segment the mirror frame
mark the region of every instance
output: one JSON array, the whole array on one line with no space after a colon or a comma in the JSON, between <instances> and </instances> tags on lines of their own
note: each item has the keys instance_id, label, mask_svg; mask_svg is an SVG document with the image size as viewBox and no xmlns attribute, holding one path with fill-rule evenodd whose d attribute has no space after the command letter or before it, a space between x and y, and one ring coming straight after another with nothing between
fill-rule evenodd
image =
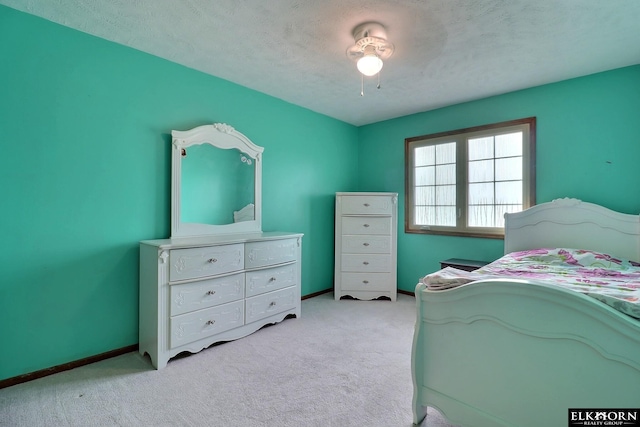
<instances>
[{"instance_id":1,"label":"mirror frame","mask_svg":"<svg viewBox=\"0 0 640 427\"><path fill-rule=\"evenodd\" d=\"M204 125L185 131L172 130L172 187L171 198L172 202L171 213L171 238L184 237L209 236L222 234L239 233L261 232L262 176L262 155L264 148L256 145L241 133L235 130L232 126L222 123ZM221 225L194 223L181 223L181 191L182 151L191 145L209 144L220 149L236 149L254 159L255 168L254 183L254 220Z\"/></svg>"}]
</instances>

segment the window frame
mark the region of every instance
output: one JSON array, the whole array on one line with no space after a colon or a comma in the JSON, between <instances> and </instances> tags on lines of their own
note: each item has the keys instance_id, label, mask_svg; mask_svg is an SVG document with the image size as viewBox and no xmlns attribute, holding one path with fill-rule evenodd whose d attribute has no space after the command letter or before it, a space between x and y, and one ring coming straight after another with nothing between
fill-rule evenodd
<instances>
[{"instance_id":1,"label":"window frame","mask_svg":"<svg viewBox=\"0 0 640 427\"><path fill-rule=\"evenodd\" d=\"M494 136L523 130L523 140L522 154L523 162L523 210L535 205L536 193L536 116L520 119L461 129L407 138L405 140L405 233L447 235L504 239L504 227L467 227L468 207L468 167L469 163L467 139L485 136ZM413 150L417 147L440 144L446 142L456 142L456 212L456 226L428 226L416 225L414 221L414 200L415 196Z\"/></svg>"}]
</instances>

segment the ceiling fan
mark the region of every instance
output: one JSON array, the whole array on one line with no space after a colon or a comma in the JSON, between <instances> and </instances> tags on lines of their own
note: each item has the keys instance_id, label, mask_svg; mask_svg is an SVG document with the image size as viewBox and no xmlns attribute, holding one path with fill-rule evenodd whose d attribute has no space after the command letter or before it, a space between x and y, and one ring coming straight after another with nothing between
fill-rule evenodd
<instances>
[{"instance_id":1,"label":"ceiling fan","mask_svg":"<svg viewBox=\"0 0 640 427\"><path fill-rule=\"evenodd\" d=\"M353 36L355 40L355 45L349 47L346 52L347 56L351 59L357 61L356 65L362 76L361 96L364 96L364 76L370 77L377 75L378 79L377 89L380 89L380 72L383 66L383 61L391 56L394 50L394 45L387 41L387 36L385 27L381 24L376 22L366 22L355 27L353 31Z\"/></svg>"}]
</instances>

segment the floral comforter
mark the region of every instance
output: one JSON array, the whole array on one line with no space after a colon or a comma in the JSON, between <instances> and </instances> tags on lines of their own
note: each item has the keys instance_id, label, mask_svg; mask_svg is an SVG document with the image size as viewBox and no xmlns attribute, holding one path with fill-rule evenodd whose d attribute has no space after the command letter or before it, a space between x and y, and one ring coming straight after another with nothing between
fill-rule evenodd
<instances>
[{"instance_id":1,"label":"floral comforter","mask_svg":"<svg viewBox=\"0 0 640 427\"><path fill-rule=\"evenodd\" d=\"M583 293L604 303L621 312L636 318L640 319L640 263L592 251L562 248L545 248L511 253L474 272L468 272L449 267L424 277L422 281L431 290L443 290L480 280L502 278L515 278L555 285Z\"/></svg>"}]
</instances>

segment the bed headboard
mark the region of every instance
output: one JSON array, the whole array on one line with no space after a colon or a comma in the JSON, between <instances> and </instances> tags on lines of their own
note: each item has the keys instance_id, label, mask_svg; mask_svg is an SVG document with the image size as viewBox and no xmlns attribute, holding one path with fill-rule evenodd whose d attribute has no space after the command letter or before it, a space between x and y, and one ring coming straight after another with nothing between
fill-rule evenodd
<instances>
[{"instance_id":1,"label":"bed headboard","mask_svg":"<svg viewBox=\"0 0 640 427\"><path fill-rule=\"evenodd\" d=\"M561 247L591 250L610 254L640 262L640 215L623 214L598 205L581 201L577 199L563 198L534 206L524 211L505 215L505 231L504 246L505 254L516 251L547 247Z\"/></svg>"}]
</instances>

